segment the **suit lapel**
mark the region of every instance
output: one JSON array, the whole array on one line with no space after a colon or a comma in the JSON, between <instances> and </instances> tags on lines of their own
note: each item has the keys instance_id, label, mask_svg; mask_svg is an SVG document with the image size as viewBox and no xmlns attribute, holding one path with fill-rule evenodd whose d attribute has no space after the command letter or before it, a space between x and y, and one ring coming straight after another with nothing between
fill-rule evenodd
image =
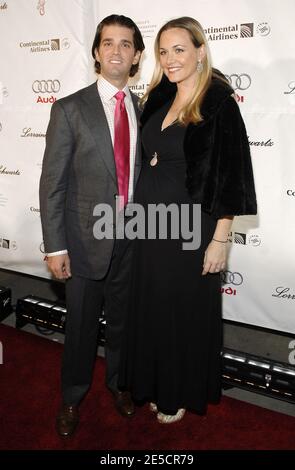
<instances>
[{"instance_id":1,"label":"suit lapel","mask_svg":"<svg viewBox=\"0 0 295 470\"><path fill-rule=\"evenodd\" d=\"M116 171L111 137L108 124L101 100L98 93L96 81L95 83L88 87L83 97L83 107L80 107L95 141L99 154L106 166L116 185L117 185Z\"/></svg>"},{"instance_id":2,"label":"suit lapel","mask_svg":"<svg viewBox=\"0 0 295 470\"><path fill-rule=\"evenodd\" d=\"M137 121L137 133L136 152L135 157L134 178L134 191L135 189L140 172L141 166L141 141L139 125L140 117L140 111L138 103L138 97L131 92L131 97L132 99Z\"/></svg>"},{"instance_id":3,"label":"suit lapel","mask_svg":"<svg viewBox=\"0 0 295 470\"><path fill-rule=\"evenodd\" d=\"M81 110L86 120L95 142L99 153L115 183L117 185L116 169L113 151L113 146L108 124L100 97L99 96L97 88L97 83L95 82L87 88L81 98L83 102L83 106L81 106ZM139 124L140 114L140 110L138 104L138 97L132 93L131 94L137 120L137 137L134 174L134 189L135 187L139 176L141 165L141 144Z\"/></svg>"}]
</instances>

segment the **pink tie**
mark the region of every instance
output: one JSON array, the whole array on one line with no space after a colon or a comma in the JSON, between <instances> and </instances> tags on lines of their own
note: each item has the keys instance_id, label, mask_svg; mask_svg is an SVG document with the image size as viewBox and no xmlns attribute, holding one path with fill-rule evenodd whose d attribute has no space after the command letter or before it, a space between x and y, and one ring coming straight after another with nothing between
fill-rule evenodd
<instances>
[{"instance_id":1,"label":"pink tie","mask_svg":"<svg viewBox=\"0 0 295 470\"><path fill-rule=\"evenodd\" d=\"M119 195L124 197L124 206L128 201L128 194L129 180L130 166L129 162L130 154L130 141L128 117L124 102L125 94L122 90L115 94L116 101L114 120L114 154L116 167Z\"/></svg>"}]
</instances>

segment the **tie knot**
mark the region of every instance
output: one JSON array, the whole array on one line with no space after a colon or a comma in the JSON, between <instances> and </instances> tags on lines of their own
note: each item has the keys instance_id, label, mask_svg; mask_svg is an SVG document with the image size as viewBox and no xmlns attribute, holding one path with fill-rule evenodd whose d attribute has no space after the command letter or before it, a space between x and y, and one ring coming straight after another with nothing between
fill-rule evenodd
<instances>
[{"instance_id":1,"label":"tie knot","mask_svg":"<svg viewBox=\"0 0 295 470\"><path fill-rule=\"evenodd\" d=\"M120 91L119 91L114 95L116 99L120 101L124 100L125 96L126 96L125 93L126 92Z\"/></svg>"}]
</instances>

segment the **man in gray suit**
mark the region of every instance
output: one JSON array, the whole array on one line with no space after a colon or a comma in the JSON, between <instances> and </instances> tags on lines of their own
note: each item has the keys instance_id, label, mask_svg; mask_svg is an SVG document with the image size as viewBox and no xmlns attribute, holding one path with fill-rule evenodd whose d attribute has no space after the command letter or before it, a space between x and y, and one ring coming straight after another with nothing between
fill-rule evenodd
<instances>
[{"instance_id":1,"label":"man in gray suit","mask_svg":"<svg viewBox=\"0 0 295 470\"><path fill-rule=\"evenodd\" d=\"M99 74L97 82L71 95L57 101L53 104L46 137L46 147L40 184L40 205L42 226L48 267L56 278L66 280L67 319L62 371L62 405L56 420L58 434L64 437L72 435L79 421L78 405L90 387L97 348L98 318L103 307L106 315L106 383L113 395L117 409L123 416L133 416L135 409L128 392L119 392L117 385L120 351L124 319L124 307L126 303L131 252L129 240L98 239L93 236L93 225L97 219L92 215L96 204L107 204L115 211L117 197L123 195L119 180L125 179L125 193L131 202L140 169L140 152L137 97L130 92L127 86L128 78L137 72L144 45L140 31L130 18L120 15L110 15L98 24L92 48L96 70ZM115 143L117 128L117 106L119 93L121 109L125 112L125 126L119 135L121 140L128 140L127 160L128 176L126 184L126 172L118 177L120 170L114 148L120 146L120 140Z\"/></svg>"}]
</instances>

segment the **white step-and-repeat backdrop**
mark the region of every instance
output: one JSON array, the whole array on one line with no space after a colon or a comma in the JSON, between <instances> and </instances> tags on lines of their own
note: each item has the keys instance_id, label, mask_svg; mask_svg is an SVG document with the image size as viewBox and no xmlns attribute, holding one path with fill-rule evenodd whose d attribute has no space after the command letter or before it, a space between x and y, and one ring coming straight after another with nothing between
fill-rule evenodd
<instances>
[{"instance_id":1,"label":"white step-and-repeat backdrop","mask_svg":"<svg viewBox=\"0 0 295 470\"><path fill-rule=\"evenodd\" d=\"M186 0L163 0L157 3L144 0L12 0L0 1L0 267L49 278L43 259L43 249L38 200L38 187L44 148L44 140L51 105L55 100L71 93L95 80L90 51L96 25L104 17L112 13L124 14L134 19L142 31L146 46L140 72L130 85L137 95L143 95L149 82L153 68L153 44L156 33L162 24L173 17L187 15L197 18L206 30L215 66L226 74L237 94L237 99L246 123L252 155L259 209L258 217L236 217L230 237L230 253L228 270L223 277L224 318L283 331L295 333L295 162L293 145L295 128L295 49L294 36L295 0Z\"/></svg>"}]
</instances>

